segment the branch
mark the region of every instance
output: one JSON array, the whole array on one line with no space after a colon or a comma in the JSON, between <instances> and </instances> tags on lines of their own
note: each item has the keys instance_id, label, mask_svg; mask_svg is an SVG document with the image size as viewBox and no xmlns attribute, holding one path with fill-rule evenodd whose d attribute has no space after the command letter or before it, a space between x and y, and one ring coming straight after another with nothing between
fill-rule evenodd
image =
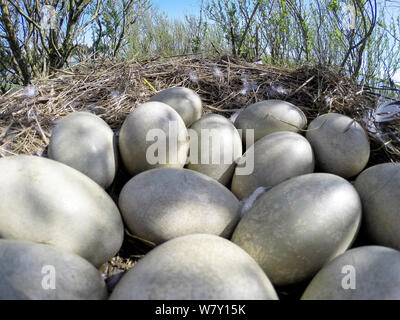
<instances>
[{"instance_id":1,"label":"branch","mask_svg":"<svg viewBox=\"0 0 400 320\"><path fill-rule=\"evenodd\" d=\"M24 13L20 6L19 6L12 1L14 0L9 0L9 1L22 16L30 23L36 27L39 31L41 42L43 46L47 53L49 52L49 51L45 44L43 30L40 25L36 23L33 19ZM35 3L36 7L38 4L38 3L36 0Z\"/></svg>"},{"instance_id":2,"label":"branch","mask_svg":"<svg viewBox=\"0 0 400 320\"><path fill-rule=\"evenodd\" d=\"M260 2L257 2L256 6L255 6L248 22L246 26L240 42L238 48L239 53L243 43L245 38L250 27L252 21L257 11L260 4Z\"/></svg>"},{"instance_id":3,"label":"branch","mask_svg":"<svg viewBox=\"0 0 400 320\"><path fill-rule=\"evenodd\" d=\"M235 42L235 37L233 29L233 26L231 22L230 31L231 35L232 51L234 57L236 58L237 56L237 54Z\"/></svg>"},{"instance_id":4,"label":"branch","mask_svg":"<svg viewBox=\"0 0 400 320\"><path fill-rule=\"evenodd\" d=\"M361 10L361 14L363 21L363 26L366 33L362 39L357 43L349 47L345 56L345 57L342 62L340 67L342 68L344 67L351 52L355 49L361 45L363 45L364 46L367 40L371 35L376 25L376 19L377 5L376 0L374 0L375 5L373 9L372 4L371 6L372 14L373 18L372 23L368 31L366 27L366 22L364 13L362 11L362 7L360 7L357 1L353 0L353 3Z\"/></svg>"},{"instance_id":5,"label":"branch","mask_svg":"<svg viewBox=\"0 0 400 320\"><path fill-rule=\"evenodd\" d=\"M122 44L123 39L125 34L126 24L128 14L133 4L133 0L128 0L130 1L126 4L127 3L123 2L124 6L122 14L123 15L122 28L121 32L120 32L116 46L114 48L113 52L113 56L116 57L116 55ZM130 23L133 24L136 22L136 21L138 17L134 17L136 18Z\"/></svg>"},{"instance_id":6,"label":"branch","mask_svg":"<svg viewBox=\"0 0 400 320\"><path fill-rule=\"evenodd\" d=\"M25 14L25 13L19 5L15 4L13 0L8 0L9 3L14 6L14 7L18 12L19 13L28 21L34 25L34 26L40 30L42 30L41 26L36 23L32 18Z\"/></svg>"},{"instance_id":7,"label":"branch","mask_svg":"<svg viewBox=\"0 0 400 320\"><path fill-rule=\"evenodd\" d=\"M12 21L9 10L7 0L0 0L0 7L2 14L0 17L7 35L7 40L11 51L15 60L16 60L16 64L19 68L20 73L23 79L24 85L27 85L30 81L31 76L29 73L28 67L24 58L24 55L19 45L17 34Z\"/></svg>"},{"instance_id":8,"label":"branch","mask_svg":"<svg viewBox=\"0 0 400 320\"><path fill-rule=\"evenodd\" d=\"M95 19L96 19L99 13L99 10L103 0L98 0L97 3L95 11L91 18L78 29L77 30L74 34L74 38L76 38L76 35L82 31L85 28Z\"/></svg>"},{"instance_id":9,"label":"branch","mask_svg":"<svg viewBox=\"0 0 400 320\"><path fill-rule=\"evenodd\" d=\"M385 31L395 40L399 42L400 42L400 39L398 38L393 34L380 22L378 22L377 25L383 29Z\"/></svg>"}]
</instances>

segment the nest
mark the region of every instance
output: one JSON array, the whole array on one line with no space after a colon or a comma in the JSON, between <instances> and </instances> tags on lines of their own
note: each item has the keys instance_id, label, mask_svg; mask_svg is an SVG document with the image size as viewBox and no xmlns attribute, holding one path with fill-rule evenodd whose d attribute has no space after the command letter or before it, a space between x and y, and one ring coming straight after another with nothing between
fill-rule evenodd
<instances>
[{"instance_id":1,"label":"nest","mask_svg":"<svg viewBox=\"0 0 400 320\"><path fill-rule=\"evenodd\" d=\"M268 99L281 99L292 103L302 109L310 121L320 114L331 112L335 112L347 115L361 123L368 132L371 143L371 156L368 166L383 162L400 161L400 118L377 123L374 118L378 104L382 102L382 97L359 85L353 80L330 68L318 66L303 66L296 69L282 68L240 61L227 56L212 58L189 56L165 58L154 58L143 61L126 61L121 63L105 60L97 60L78 64L65 70L61 70L49 77L36 79L29 86L0 97L0 156L23 154L46 156L46 150L53 127L59 118L73 111L88 111L96 114L105 120L117 132L127 115L138 105L146 101L158 91L175 86L182 86L190 88L197 92L202 98L205 113L217 113L228 117L255 102ZM118 256L102 268L106 279L112 279L122 271L129 269L140 257L154 246L126 232L125 242ZM123 185L131 176L121 168L113 185L108 191L115 199Z\"/></svg>"},{"instance_id":2,"label":"nest","mask_svg":"<svg viewBox=\"0 0 400 320\"><path fill-rule=\"evenodd\" d=\"M250 104L264 99L280 99L288 101L301 108L310 120L322 113L335 112L347 115L362 123L369 133L372 146L371 164L389 161L400 161L400 119L378 124L374 123L373 115L380 97L356 84L353 80L325 67L306 66L296 69L288 69L242 62L226 56L215 58L186 57L156 58L143 61L131 61L116 63L106 60L98 60L78 64L71 68L59 71L50 77L35 79L32 85L0 97L0 156L22 154L45 155L52 128L60 117L74 111L87 111L95 113L105 120L113 129L118 130L128 113L139 104L147 101L156 92L172 86L183 86L195 90L202 97L205 112L219 113L228 117L233 113Z\"/></svg>"}]
</instances>

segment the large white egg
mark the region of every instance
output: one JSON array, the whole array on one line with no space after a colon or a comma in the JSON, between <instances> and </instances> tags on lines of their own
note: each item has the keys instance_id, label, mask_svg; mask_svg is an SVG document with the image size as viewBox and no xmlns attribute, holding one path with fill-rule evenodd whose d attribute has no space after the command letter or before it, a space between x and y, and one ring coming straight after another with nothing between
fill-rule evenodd
<instances>
[{"instance_id":1,"label":"large white egg","mask_svg":"<svg viewBox=\"0 0 400 320\"><path fill-rule=\"evenodd\" d=\"M307 140L302 136L296 133L287 131L283 131L270 134L262 138L249 148L236 168L232 181L231 191L240 199L245 198L252 194L258 187L272 187L287 179L304 174L312 173L314 169L314 158L311 146ZM249 169L252 165L254 168L252 172L247 174L243 169L246 165Z\"/></svg>"},{"instance_id":2,"label":"large white egg","mask_svg":"<svg viewBox=\"0 0 400 320\"><path fill-rule=\"evenodd\" d=\"M270 281L257 264L246 252L231 242L222 238L212 235L196 234L176 238L161 245L151 251L123 276L110 297L113 300L245 300L274 300L279 299Z\"/></svg>"},{"instance_id":3,"label":"large white egg","mask_svg":"<svg viewBox=\"0 0 400 320\"><path fill-rule=\"evenodd\" d=\"M189 145L189 140L186 127L182 119L176 111L165 103L159 102L148 102L139 106L131 112L125 120L120 131L119 142L119 146L122 159L125 166L132 175L134 175L146 170L162 167L182 168L186 162Z\"/></svg>"},{"instance_id":4,"label":"large white egg","mask_svg":"<svg viewBox=\"0 0 400 320\"><path fill-rule=\"evenodd\" d=\"M287 285L307 280L320 270L324 264L345 251L352 243L359 228L361 217L361 202L355 188L346 180L338 176L322 173L313 173L292 178L279 184L260 196L251 208L240 221L232 236L232 241L241 247L251 255L263 269L273 284L280 285Z\"/></svg>"},{"instance_id":5,"label":"large white egg","mask_svg":"<svg viewBox=\"0 0 400 320\"><path fill-rule=\"evenodd\" d=\"M344 115L333 113L330 113L319 116L310 123L306 136L313 148L317 164L322 171L338 175L345 178L349 178L356 175L363 170L368 162L370 154L370 146L367 134L361 125L354 120Z\"/></svg>"},{"instance_id":6,"label":"large white egg","mask_svg":"<svg viewBox=\"0 0 400 320\"><path fill-rule=\"evenodd\" d=\"M280 100L265 100L253 104L244 109L238 116L235 121L235 127L242 130L242 138L244 143L246 143L247 130L254 130L254 142L269 134L280 131L288 131L297 132L304 128L307 124L307 119L305 115L301 110L301 109L288 102Z\"/></svg>"},{"instance_id":7,"label":"large white egg","mask_svg":"<svg viewBox=\"0 0 400 320\"><path fill-rule=\"evenodd\" d=\"M189 134L191 137L190 143L189 162L187 168L204 174L213 178L223 184L228 185L231 181L234 169L236 165L235 160L242 156L242 140L237 130L232 123L226 118L220 115L213 114L209 114L204 116L199 120L192 124L189 130Z\"/></svg>"},{"instance_id":8,"label":"large white egg","mask_svg":"<svg viewBox=\"0 0 400 320\"><path fill-rule=\"evenodd\" d=\"M161 243L170 239L184 235L195 233L201 233L214 234L226 237L230 236L239 218L239 201L226 187L206 175L187 169L161 168L144 172L132 178L122 189L119 199L119 206L125 222L132 233L155 243Z\"/></svg>"},{"instance_id":9,"label":"large white egg","mask_svg":"<svg viewBox=\"0 0 400 320\"><path fill-rule=\"evenodd\" d=\"M369 168L362 172L357 178L354 185L361 197L363 208L363 227L374 244L386 246L400 250L400 163L383 163Z\"/></svg>"},{"instance_id":10,"label":"large white egg","mask_svg":"<svg viewBox=\"0 0 400 320\"><path fill-rule=\"evenodd\" d=\"M53 129L48 150L50 158L63 163L80 171L105 188L109 187L113 181L117 170L117 157L116 143L114 137L114 133L107 123L97 116L87 112L74 112L61 119Z\"/></svg>"},{"instance_id":11,"label":"large white egg","mask_svg":"<svg viewBox=\"0 0 400 320\"><path fill-rule=\"evenodd\" d=\"M2 179L0 186L0 238L24 240L52 245L61 249L80 255L95 265L99 266L115 255L122 245L124 230L122 220L118 208L107 193L99 185L82 173L66 165L49 159L32 156L19 155L0 159L0 175Z\"/></svg>"},{"instance_id":12,"label":"large white egg","mask_svg":"<svg viewBox=\"0 0 400 320\"><path fill-rule=\"evenodd\" d=\"M194 122L200 118L202 114L202 102L200 96L194 91L188 88L180 87L173 87L161 91L154 95L149 101L157 101L162 102L167 104L177 111L184 121L186 126L188 127Z\"/></svg>"},{"instance_id":13,"label":"large white egg","mask_svg":"<svg viewBox=\"0 0 400 320\"><path fill-rule=\"evenodd\" d=\"M352 249L342 254L330 262L321 269L309 284L302 297L303 300L400 300L400 252L389 248L378 246L365 246Z\"/></svg>"},{"instance_id":14,"label":"large white egg","mask_svg":"<svg viewBox=\"0 0 400 320\"><path fill-rule=\"evenodd\" d=\"M107 299L107 293L105 284L98 270L86 260L79 256L71 253L60 250L52 246L24 241L0 239L0 300L90 300Z\"/></svg>"}]
</instances>

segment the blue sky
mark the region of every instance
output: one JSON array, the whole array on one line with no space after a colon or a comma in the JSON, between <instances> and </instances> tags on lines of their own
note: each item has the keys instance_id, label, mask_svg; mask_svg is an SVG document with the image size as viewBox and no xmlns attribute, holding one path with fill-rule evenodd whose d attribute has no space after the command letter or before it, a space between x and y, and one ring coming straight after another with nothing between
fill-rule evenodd
<instances>
[{"instance_id":1,"label":"blue sky","mask_svg":"<svg viewBox=\"0 0 400 320\"><path fill-rule=\"evenodd\" d=\"M183 18L185 14L198 14L200 6L200 0L152 0L153 6L158 8L168 14L169 18Z\"/></svg>"},{"instance_id":2,"label":"blue sky","mask_svg":"<svg viewBox=\"0 0 400 320\"><path fill-rule=\"evenodd\" d=\"M185 13L197 14L199 10L201 0L151 0L152 4L168 14L171 18L178 18L183 17ZM378 0L378 4L382 5L385 1L389 6L388 13L398 14L400 7L400 1L396 0Z\"/></svg>"},{"instance_id":3,"label":"blue sky","mask_svg":"<svg viewBox=\"0 0 400 320\"><path fill-rule=\"evenodd\" d=\"M199 13L201 0L151 0L153 7L160 9L161 12L165 12L169 18L176 19L183 19L186 14L191 14L198 15ZM85 32L84 40L87 45L91 45L93 41L92 40L92 34L90 28L87 28Z\"/></svg>"}]
</instances>

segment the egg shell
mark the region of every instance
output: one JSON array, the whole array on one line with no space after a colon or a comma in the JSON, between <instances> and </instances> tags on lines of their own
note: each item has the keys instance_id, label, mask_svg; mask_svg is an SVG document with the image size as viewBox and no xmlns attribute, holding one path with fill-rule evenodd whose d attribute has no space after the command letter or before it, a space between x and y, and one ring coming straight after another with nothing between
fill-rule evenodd
<instances>
[{"instance_id":1,"label":"egg shell","mask_svg":"<svg viewBox=\"0 0 400 320\"><path fill-rule=\"evenodd\" d=\"M201 233L214 234L226 237L230 236L239 218L239 201L227 188L210 177L194 171L186 169L160 168L144 172L132 178L122 189L119 199L119 206L125 222L132 233L157 244L161 243L176 237L194 233Z\"/></svg>"},{"instance_id":2,"label":"egg shell","mask_svg":"<svg viewBox=\"0 0 400 320\"><path fill-rule=\"evenodd\" d=\"M171 88L168 88L159 92L153 96L151 98L149 101L157 101L162 102L167 104L177 111L184 121L186 126L188 127L200 118L202 114L202 102L200 96L194 91L188 88L180 87L175 87Z\"/></svg>"},{"instance_id":3,"label":"egg shell","mask_svg":"<svg viewBox=\"0 0 400 320\"><path fill-rule=\"evenodd\" d=\"M95 265L99 266L115 255L122 245L124 230L122 220L118 208L107 193L99 185L82 173L68 166L53 160L33 156L19 155L0 159L0 175L2 179L0 186L0 238L15 239L49 244L64 250L80 255Z\"/></svg>"},{"instance_id":4,"label":"egg shell","mask_svg":"<svg viewBox=\"0 0 400 320\"><path fill-rule=\"evenodd\" d=\"M318 117L311 122L307 130L306 137L313 147L316 163L323 172L335 174L347 178L353 177L363 170L368 162L370 154L370 145L368 137L362 126L356 121L344 115L333 113L328 113Z\"/></svg>"},{"instance_id":5,"label":"egg shell","mask_svg":"<svg viewBox=\"0 0 400 320\"><path fill-rule=\"evenodd\" d=\"M354 184L361 198L363 207L363 227L373 244L385 246L400 250L400 163L383 163L371 167L362 172L357 178Z\"/></svg>"},{"instance_id":6,"label":"egg shell","mask_svg":"<svg viewBox=\"0 0 400 320\"><path fill-rule=\"evenodd\" d=\"M8 240L0 239L0 300L98 300L107 298L107 293L105 284L98 270L86 260L77 255L63 251L48 245L16 240Z\"/></svg>"},{"instance_id":7,"label":"egg shell","mask_svg":"<svg viewBox=\"0 0 400 320\"><path fill-rule=\"evenodd\" d=\"M117 161L118 157L116 141L112 130L105 121L93 114L86 112L73 112L60 120L55 127L52 132L48 150L49 158L56 160L74 168L88 176L104 188L109 187L114 180L117 168Z\"/></svg>"},{"instance_id":8,"label":"egg shell","mask_svg":"<svg viewBox=\"0 0 400 320\"><path fill-rule=\"evenodd\" d=\"M175 110L166 104L161 102L148 102L139 106L132 111L125 120L121 128L119 138L119 146L122 159L125 166L132 175L148 170L161 167L183 168L186 162L189 145L189 140L187 130L183 120ZM155 156L155 161L153 164L149 156ZM154 150L150 149L155 146Z\"/></svg>"},{"instance_id":9,"label":"egg shell","mask_svg":"<svg viewBox=\"0 0 400 320\"><path fill-rule=\"evenodd\" d=\"M259 187L272 187L290 178L304 174L312 173L314 170L314 157L312 148L308 141L302 136L296 133L284 131L271 134L264 137L259 140L247 150L243 158L251 161L250 153L254 153L254 170L249 174L243 174L238 169L246 165L244 161L236 167L232 182L231 191L240 199L248 197Z\"/></svg>"},{"instance_id":10,"label":"egg shell","mask_svg":"<svg viewBox=\"0 0 400 320\"><path fill-rule=\"evenodd\" d=\"M364 246L349 250L336 258L323 267L312 280L305 291L301 299L304 300L400 300L400 252L393 249L380 246Z\"/></svg>"},{"instance_id":11,"label":"egg shell","mask_svg":"<svg viewBox=\"0 0 400 320\"><path fill-rule=\"evenodd\" d=\"M300 108L288 102L280 100L264 100L253 104L245 108L237 117L234 123L237 129L242 129L242 139L247 148L251 145L246 143L247 131L249 129L254 129L254 142L269 134L281 131L287 131L298 132L307 125L307 118Z\"/></svg>"},{"instance_id":12,"label":"egg shell","mask_svg":"<svg viewBox=\"0 0 400 320\"><path fill-rule=\"evenodd\" d=\"M173 239L157 247L151 251L123 276L110 297L113 300L125 299L130 300L241 300L274 300L278 299L275 291L267 277L253 259L239 247L229 241L214 235L194 234Z\"/></svg>"},{"instance_id":13,"label":"egg shell","mask_svg":"<svg viewBox=\"0 0 400 320\"><path fill-rule=\"evenodd\" d=\"M232 241L241 247L253 257L263 269L273 284L282 286L300 282L312 277L326 263L346 250L352 243L359 229L361 217L361 202L355 188L343 178L331 174L319 173L313 173L292 178L274 187L260 196L251 208L240 221L232 236Z\"/></svg>"},{"instance_id":14,"label":"egg shell","mask_svg":"<svg viewBox=\"0 0 400 320\"><path fill-rule=\"evenodd\" d=\"M195 160L188 163L187 168L204 174L211 177L225 185L229 185L236 165L235 160L242 156L242 143L241 138L237 130L232 123L226 118L220 115L212 114L207 114L193 124L189 130L193 130L193 134L197 137L194 144L190 141L190 153L189 160L194 151L197 156L192 157ZM209 138L208 147L204 140Z\"/></svg>"}]
</instances>

